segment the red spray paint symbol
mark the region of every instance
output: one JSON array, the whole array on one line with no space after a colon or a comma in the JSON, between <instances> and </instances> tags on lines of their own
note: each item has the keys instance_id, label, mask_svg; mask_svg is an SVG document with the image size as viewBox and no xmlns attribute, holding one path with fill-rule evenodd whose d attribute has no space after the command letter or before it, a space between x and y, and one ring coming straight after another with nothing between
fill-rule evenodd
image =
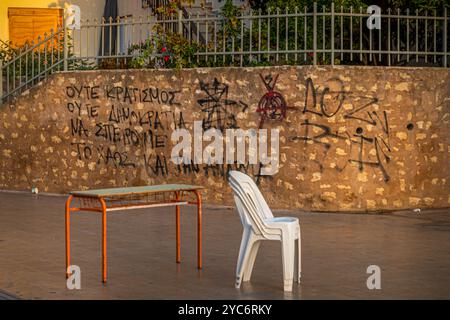
<instances>
[{"instance_id":1,"label":"red spray paint symbol","mask_svg":"<svg viewBox=\"0 0 450 320\"><path fill-rule=\"evenodd\" d=\"M276 75L273 79L271 74L264 77L261 74L260 76L268 92L261 98L258 104L257 111L261 116L259 128L262 128L265 120L276 120L281 121L286 117L286 113L287 107L286 102L283 96L278 92L274 90L279 75Z\"/></svg>"}]
</instances>

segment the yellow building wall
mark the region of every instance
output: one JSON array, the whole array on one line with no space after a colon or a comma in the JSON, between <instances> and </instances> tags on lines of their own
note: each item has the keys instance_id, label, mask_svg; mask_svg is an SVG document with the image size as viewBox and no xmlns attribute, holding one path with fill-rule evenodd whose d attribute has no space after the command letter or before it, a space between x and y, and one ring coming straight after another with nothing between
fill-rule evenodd
<instances>
[{"instance_id":1,"label":"yellow building wall","mask_svg":"<svg viewBox=\"0 0 450 320\"><path fill-rule=\"evenodd\" d=\"M80 6L81 12L81 20L98 18L99 20L102 16L105 3L105 0L74 0L70 1L58 0L0 0L0 40L4 41L9 40L8 17L8 8L11 7L45 8L64 8L66 4L74 4ZM128 7L130 3L136 2L138 0L121 0L118 7L123 6Z\"/></svg>"}]
</instances>

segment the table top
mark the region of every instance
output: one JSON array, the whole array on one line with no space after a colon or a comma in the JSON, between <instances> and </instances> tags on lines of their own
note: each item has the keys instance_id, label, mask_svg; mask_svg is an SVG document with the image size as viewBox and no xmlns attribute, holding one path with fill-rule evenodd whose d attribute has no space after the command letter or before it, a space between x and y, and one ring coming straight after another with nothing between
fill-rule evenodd
<instances>
[{"instance_id":1,"label":"table top","mask_svg":"<svg viewBox=\"0 0 450 320\"><path fill-rule=\"evenodd\" d=\"M108 197L121 196L135 194L148 194L162 192L189 191L193 191L203 189L205 187L196 185L174 184L164 184L162 185L152 185L146 186L126 187L112 188L100 189L96 189L81 191L72 191L68 193L74 196L87 197L93 197L97 198Z\"/></svg>"}]
</instances>

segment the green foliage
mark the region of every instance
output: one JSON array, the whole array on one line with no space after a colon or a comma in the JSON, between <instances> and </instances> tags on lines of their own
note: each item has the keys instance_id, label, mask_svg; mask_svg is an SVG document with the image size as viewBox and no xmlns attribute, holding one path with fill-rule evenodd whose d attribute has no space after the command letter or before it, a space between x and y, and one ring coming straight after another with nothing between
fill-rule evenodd
<instances>
[{"instance_id":1,"label":"green foliage","mask_svg":"<svg viewBox=\"0 0 450 320\"><path fill-rule=\"evenodd\" d=\"M27 82L35 82L39 81L53 72L57 70L63 70L64 51L62 38L55 38L36 46L27 42L20 48L13 47L11 42L0 41L0 60L3 66L2 68L6 91L13 90L21 86ZM68 63L69 70L84 70L97 68L93 62L70 59ZM68 59L74 57L73 53L68 51ZM69 35L68 40L69 47L72 40Z\"/></svg>"},{"instance_id":2,"label":"green foliage","mask_svg":"<svg viewBox=\"0 0 450 320\"><path fill-rule=\"evenodd\" d=\"M195 42L190 43L188 40L177 33L169 31L165 31L157 24L154 29L154 35L141 44L135 45L129 48L129 53L134 55L128 65L131 68L174 68L178 69L197 66L194 61L195 53L198 52L201 46Z\"/></svg>"},{"instance_id":3,"label":"green foliage","mask_svg":"<svg viewBox=\"0 0 450 320\"><path fill-rule=\"evenodd\" d=\"M285 19L273 16L269 18L255 19L252 24L245 22L240 18L243 13L248 14L245 8L233 5L233 0L226 0L219 14L222 20L213 28L211 23L207 32L215 38L207 46L196 41L190 41L177 33L156 28L154 35L143 43L132 46L128 52L135 56L127 61L126 66L132 68L175 68L237 66L255 66L311 64L314 58L312 50L313 43L312 17L305 23L302 17ZM364 13L369 5L376 4L380 6L385 13L388 7L394 10L400 9L404 13L408 7L413 15L416 9L420 12L433 9L438 10L444 6L449 6L450 0L334 0L335 10L340 11L342 7L347 13L352 6L355 13L361 9ZM249 0L254 14L291 13L295 12L312 11L313 1L307 0ZM318 16L317 21L318 31L316 35L318 49L331 49L330 35L332 27L330 17ZM332 61L336 64L381 64L385 62L375 59L369 60L368 55L364 52L359 59L352 60L337 54ZM175 18L180 5L180 1L173 0L165 7L159 9L159 13L167 17ZM360 41L365 48L370 46L370 40L366 34L353 33L353 49L358 50ZM331 64L331 53L317 53L317 64ZM331 1L327 0L317 0L317 11L322 12L323 8L329 13ZM346 46L350 41L349 29L345 28L342 35L343 40ZM353 30L360 30L360 24L366 21L354 18L352 24ZM214 56L197 54L207 52L219 52ZM339 30L339 19L335 19L334 29ZM290 53L305 48L310 51L299 53ZM386 34L381 41L386 44L388 40ZM406 25L401 25L403 35L404 34ZM415 25L411 24L409 29L414 31ZM337 36L335 42L335 47L339 45ZM256 50L260 51L256 53L249 53ZM288 52L279 52L283 50Z\"/></svg>"},{"instance_id":4,"label":"green foliage","mask_svg":"<svg viewBox=\"0 0 450 320\"><path fill-rule=\"evenodd\" d=\"M10 76L8 77L21 77L24 79L31 79L41 73L45 73L53 64L62 59L63 55L64 55L62 46L58 46L57 42L52 43L49 41L31 50L30 51L31 46L28 42L22 48L16 48L11 45L11 42L5 42L1 41L0 46L0 60L5 64L11 62L4 72Z\"/></svg>"},{"instance_id":5,"label":"green foliage","mask_svg":"<svg viewBox=\"0 0 450 320\"><path fill-rule=\"evenodd\" d=\"M293 11L296 7L300 10L304 10L305 6L310 10L313 6L314 1L306 0L268 0L259 6L253 8L257 9L261 8L265 13L269 8L272 12L278 8L283 9L287 8ZM352 7L357 8L362 7L363 9L368 7L367 1L359 0L335 0L334 3L336 8L342 6L346 8ZM328 0L316 0L317 6L321 11L322 6L329 8L332 2Z\"/></svg>"},{"instance_id":6,"label":"green foliage","mask_svg":"<svg viewBox=\"0 0 450 320\"><path fill-rule=\"evenodd\" d=\"M167 4L161 6L156 9L156 12L161 15L166 17L170 17L176 14L178 10L179 6L179 1L175 0L169 0Z\"/></svg>"},{"instance_id":7,"label":"green foliage","mask_svg":"<svg viewBox=\"0 0 450 320\"><path fill-rule=\"evenodd\" d=\"M236 36L240 29L240 20L238 20L238 16L241 15L241 11L239 7L233 5L233 0L226 0L226 1L221 10L221 15L224 19L223 24L223 29L221 34L225 34L225 37L232 36Z\"/></svg>"},{"instance_id":8,"label":"green foliage","mask_svg":"<svg viewBox=\"0 0 450 320\"><path fill-rule=\"evenodd\" d=\"M411 13L418 9L420 13L421 12L427 10L440 10L445 7L450 7L450 0L393 0L390 7L395 9L399 8L403 11L410 8Z\"/></svg>"},{"instance_id":9,"label":"green foliage","mask_svg":"<svg viewBox=\"0 0 450 320\"><path fill-rule=\"evenodd\" d=\"M389 8L396 10L400 8L403 12L408 8L413 13L416 9L420 11L427 10L440 10L445 6L450 8L450 0L387 0L383 1L363 0L334 0L335 6L337 8L341 6L345 8L350 8L350 6L357 8L361 7L364 9L373 4L380 6L383 11ZM272 11L276 8L283 8L287 7L291 9L296 7L301 8L307 7L310 8L313 6L313 1L307 0L249 0L254 9L261 9L264 11L271 7ZM316 0L319 9L323 6L330 7L331 1L327 0Z\"/></svg>"},{"instance_id":10,"label":"green foliage","mask_svg":"<svg viewBox=\"0 0 450 320\"><path fill-rule=\"evenodd\" d=\"M0 61L4 64L11 59L15 52L15 50L13 49L11 41L4 41L0 40Z\"/></svg>"}]
</instances>

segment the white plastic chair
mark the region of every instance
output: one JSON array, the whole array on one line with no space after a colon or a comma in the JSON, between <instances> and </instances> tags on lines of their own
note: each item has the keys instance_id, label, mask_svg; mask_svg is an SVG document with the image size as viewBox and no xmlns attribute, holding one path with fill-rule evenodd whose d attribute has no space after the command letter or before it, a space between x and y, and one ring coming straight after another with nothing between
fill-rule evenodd
<instances>
[{"instance_id":1,"label":"white plastic chair","mask_svg":"<svg viewBox=\"0 0 450 320\"><path fill-rule=\"evenodd\" d=\"M250 280L254 264L261 240L277 240L282 242L282 256L284 287L284 291L292 291L294 274L295 268L295 278L300 284L301 270L301 245L300 228L299 219L292 217L274 217L270 209L258 188L252 179L248 176L238 171L230 171L228 175L228 181L234 193L234 197L237 209L244 229L237 263L236 274L236 288L240 288L241 282L245 282ZM295 251L297 251L297 261L295 258Z\"/></svg>"}]
</instances>

